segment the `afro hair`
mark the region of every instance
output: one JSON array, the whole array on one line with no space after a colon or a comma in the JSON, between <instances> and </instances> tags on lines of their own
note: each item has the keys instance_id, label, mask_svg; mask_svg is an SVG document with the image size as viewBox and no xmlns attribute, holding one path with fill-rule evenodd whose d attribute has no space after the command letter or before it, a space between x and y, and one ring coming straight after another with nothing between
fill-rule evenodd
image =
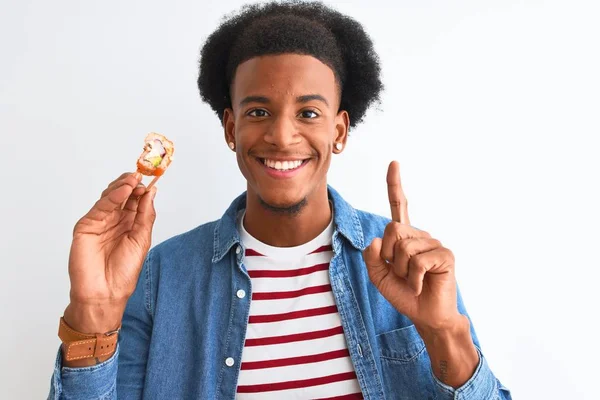
<instances>
[{"instance_id":1,"label":"afro hair","mask_svg":"<svg viewBox=\"0 0 600 400\"><path fill-rule=\"evenodd\" d=\"M253 57L288 53L310 55L318 59L333 70L341 94L340 109L347 111L350 117L350 126L354 127L362 121L367 110L371 104L380 100L380 93L383 87L380 77L380 64L371 40L359 23L353 19L318 2L294 1L245 5L240 11L226 17L215 31L209 36L201 50L198 83L201 98L215 111L222 122L225 108L231 108L230 88L237 66Z\"/></svg>"}]
</instances>

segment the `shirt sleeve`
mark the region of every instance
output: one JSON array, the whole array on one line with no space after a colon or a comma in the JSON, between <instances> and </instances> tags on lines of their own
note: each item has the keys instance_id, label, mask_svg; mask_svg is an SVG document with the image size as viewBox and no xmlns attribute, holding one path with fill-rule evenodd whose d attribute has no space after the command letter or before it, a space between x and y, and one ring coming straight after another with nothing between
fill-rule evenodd
<instances>
[{"instance_id":1,"label":"shirt sleeve","mask_svg":"<svg viewBox=\"0 0 600 400\"><path fill-rule=\"evenodd\" d=\"M51 382L48 400L64 400L117 399L117 392L119 399L142 399L145 376L152 326L152 298L150 294L152 286L151 261L152 250L145 261L134 292L128 301L122 322L122 327L119 335L118 344L114 355L103 363L88 367L72 368L63 366L62 359L62 353L59 347Z\"/></svg>"},{"instance_id":2,"label":"shirt sleeve","mask_svg":"<svg viewBox=\"0 0 600 400\"><path fill-rule=\"evenodd\" d=\"M445 384L438 379L431 370L437 396L441 399L466 400L494 400L498 399L505 400L511 400L512 398L509 391L494 375L481 351L479 341L475 332L473 324L465 308L460 291L457 286L458 311L469 318L470 326L470 332L475 346L479 356L479 362L473 375L466 383L457 389Z\"/></svg>"},{"instance_id":3,"label":"shirt sleeve","mask_svg":"<svg viewBox=\"0 0 600 400\"><path fill-rule=\"evenodd\" d=\"M476 349L479 355L479 363L473 375L464 385L459 388L455 389L443 383L432 373L438 398L442 399L465 400L490 400L494 399L511 400L512 398L508 389L504 387L491 371L479 348Z\"/></svg>"},{"instance_id":4,"label":"shirt sleeve","mask_svg":"<svg viewBox=\"0 0 600 400\"><path fill-rule=\"evenodd\" d=\"M62 364L62 352L59 346L59 349L54 368L48 400L68 400L101 399L116 399L116 386L118 366L119 348L118 344L115 353L112 357L100 364L93 366L76 368L64 367Z\"/></svg>"}]
</instances>

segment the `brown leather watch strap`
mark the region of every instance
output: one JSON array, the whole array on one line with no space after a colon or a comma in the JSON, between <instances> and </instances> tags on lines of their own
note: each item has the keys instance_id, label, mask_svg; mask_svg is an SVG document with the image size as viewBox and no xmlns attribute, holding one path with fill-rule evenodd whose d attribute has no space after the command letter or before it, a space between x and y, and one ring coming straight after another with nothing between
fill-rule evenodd
<instances>
[{"instance_id":1,"label":"brown leather watch strap","mask_svg":"<svg viewBox=\"0 0 600 400\"><path fill-rule=\"evenodd\" d=\"M58 335L63 343L62 352L63 350L63 360L68 361L79 360L91 358L105 358L105 356L111 355L116 349L118 338L118 334L121 327L119 326L116 330L105 333L98 333L93 335L85 334L76 331L69 327L61 316L59 327Z\"/></svg>"}]
</instances>

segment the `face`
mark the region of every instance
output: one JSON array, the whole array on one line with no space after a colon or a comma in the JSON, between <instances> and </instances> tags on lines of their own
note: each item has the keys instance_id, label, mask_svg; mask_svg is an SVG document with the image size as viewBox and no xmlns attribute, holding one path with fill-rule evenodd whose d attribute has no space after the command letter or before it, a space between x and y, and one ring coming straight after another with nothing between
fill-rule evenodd
<instances>
[{"instance_id":1,"label":"face","mask_svg":"<svg viewBox=\"0 0 600 400\"><path fill-rule=\"evenodd\" d=\"M273 209L292 209L300 204L310 203L310 198L326 192L326 175L330 164L332 153L339 153L334 143L345 145L349 123L348 112L338 111L340 100L339 89L332 70L316 58L307 55L285 54L256 57L238 65L231 88L232 109L226 109L224 113L225 140L234 143L239 167L248 183L248 196L256 196L263 205Z\"/></svg>"}]
</instances>

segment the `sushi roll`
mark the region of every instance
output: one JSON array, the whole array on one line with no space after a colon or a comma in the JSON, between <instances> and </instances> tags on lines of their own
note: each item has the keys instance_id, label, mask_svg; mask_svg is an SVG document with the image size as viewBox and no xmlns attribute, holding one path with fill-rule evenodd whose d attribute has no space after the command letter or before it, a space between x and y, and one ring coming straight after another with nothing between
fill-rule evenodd
<instances>
[{"instance_id":1,"label":"sushi roll","mask_svg":"<svg viewBox=\"0 0 600 400\"><path fill-rule=\"evenodd\" d=\"M163 135L156 133L150 133L146 136L143 151L137 161L137 171L144 175L158 177L162 175L171 163L174 151L173 143Z\"/></svg>"}]
</instances>

